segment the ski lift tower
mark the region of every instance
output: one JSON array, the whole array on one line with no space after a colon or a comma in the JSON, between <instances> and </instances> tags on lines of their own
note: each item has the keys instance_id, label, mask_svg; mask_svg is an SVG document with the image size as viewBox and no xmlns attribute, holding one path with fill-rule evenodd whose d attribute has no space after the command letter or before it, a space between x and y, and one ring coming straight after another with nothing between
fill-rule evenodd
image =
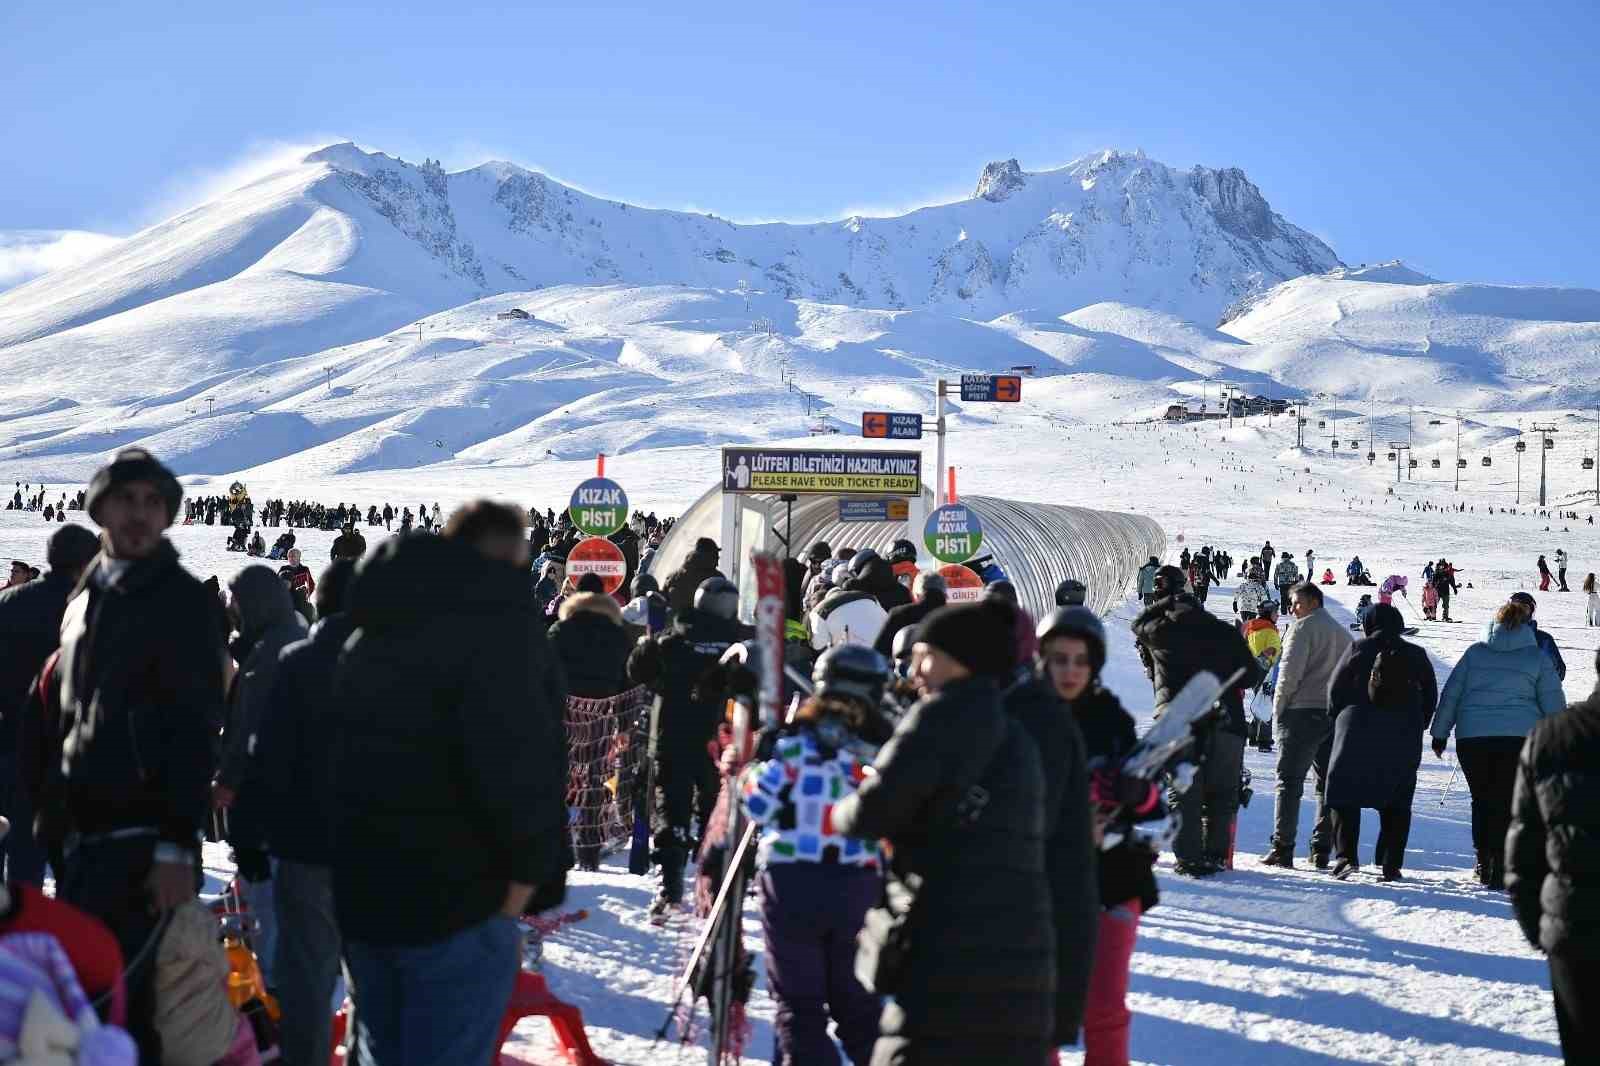
<instances>
[{"instance_id":1,"label":"ski lift tower","mask_svg":"<svg viewBox=\"0 0 1600 1066\"><path fill-rule=\"evenodd\" d=\"M1550 440L1550 434L1559 432L1558 428L1552 424L1540 424L1536 423L1531 427L1532 431L1541 435L1540 460L1541 460L1539 498L1539 506L1546 506L1546 481L1547 459L1546 453L1553 448L1554 442Z\"/></svg>"},{"instance_id":2,"label":"ski lift tower","mask_svg":"<svg viewBox=\"0 0 1600 1066\"><path fill-rule=\"evenodd\" d=\"M1411 442L1389 441L1388 446L1390 454L1394 457L1396 465L1396 482L1400 483L1401 479L1402 462L1407 460L1411 451ZM1409 464L1407 464L1406 480L1410 480Z\"/></svg>"}]
</instances>

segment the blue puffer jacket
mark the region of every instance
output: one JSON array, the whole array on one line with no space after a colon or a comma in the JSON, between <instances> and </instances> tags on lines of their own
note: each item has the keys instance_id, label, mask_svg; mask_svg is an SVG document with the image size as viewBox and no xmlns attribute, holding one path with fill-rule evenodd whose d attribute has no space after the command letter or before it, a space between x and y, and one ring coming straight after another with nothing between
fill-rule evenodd
<instances>
[{"instance_id":1,"label":"blue puffer jacket","mask_svg":"<svg viewBox=\"0 0 1600 1066\"><path fill-rule=\"evenodd\" d=\"M1539 648L1533 627L1524 624L1510 630L1491 622L1484 641L1470 646L1449 676L1430 730L1434 738L1446 739L1454 727L1458 738L1525 736L1539 719L1566 708L1562 685L1551 659Z\"/></svg>"}]
</instances>

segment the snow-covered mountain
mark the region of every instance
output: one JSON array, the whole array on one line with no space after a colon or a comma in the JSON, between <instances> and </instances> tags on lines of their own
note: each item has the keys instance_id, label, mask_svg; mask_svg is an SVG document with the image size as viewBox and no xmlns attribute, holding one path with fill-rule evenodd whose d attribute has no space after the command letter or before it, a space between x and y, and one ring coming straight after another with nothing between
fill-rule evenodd
<instances>
[{"instance_id":1,"label":"snow-covered mountain","mask_svg":"<svg viewBox=\"0 0 1600 1066\"><path fill-rule=\"evenodd\" d=\"M863 408L927 409L932 378L1030 364L1040 377L1027 388L1029 410L1066 421L1149 415L1222 379L1280 395L1315 391L1498 409L1587 401L1600 329L1600 292L1442 285L1397 264L1347 269L1324 244L1280 218L1239 170L1174 170L1137 154L1100 153L1054 171L1027 173L1013 159L985 167L972 197L893 218L853 218L835 223L738 225L707 215L648 209L597 199L503 162L448 174L431 160L417 166L341 143L125 240L90 260L0 293L0 454L34 479L78 481L112 448L142 440L189 473L252 471L291 480L446 463L480 467L720 441L770 439L826 428L850 430ZM533 317L500 319L515 306Z\"/></svg>"}]
</instances>

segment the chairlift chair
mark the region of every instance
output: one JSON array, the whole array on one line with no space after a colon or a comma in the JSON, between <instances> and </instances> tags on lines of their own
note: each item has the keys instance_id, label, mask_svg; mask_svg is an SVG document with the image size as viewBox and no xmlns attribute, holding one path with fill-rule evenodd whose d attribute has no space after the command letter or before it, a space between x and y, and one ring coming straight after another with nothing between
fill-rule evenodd
<instances>
[{"instance_id":1,"label":"chairlift chair","mask_svg":"<svg viewBox=\"0 0 1600 1066\"><path fill-rule=\"evenodd\" d=\"M1489 467L1492 465L1491 456L1484 456L1481 461L1483 467Z\"/></svg>"},{"instance_id":2,"label":"chairlift chair","mask_svg":"<svg viewBox=\"0 0 1600 1066\"><path fill-rule=\"evenodd\" d=\"M1441 468L1442 464L1440 459L1434 458L1436 459L1431 460L1431 468L1436 469Z\"/></svg>"},{"instance_id":3,"label":"chairlift chair","mask_svg":"<svg viewBox=\"0 0 1600 1066\"><path fill-rule=\"evenodd\" d=\"M1318 425L1318 429L1326 429L1326 420L1319 420Z\"/></svg>"},{"instance_id":4,"label":"chairlift chair","mask_svg":"<svg viewBox=\"0 0 1600 1066\"><path fill-rule=\"evenodd\" d=\"M1468 464L1466 459L1458 459L1457 464L1458 468L1466 468Z\"/></svg>"},{"instance_id":5,"label":"chairlift chair","mask_svg":"<svg viewBox=\"0 0 1600 1066\"><path fill-rule=\"evenodd\" d=\"M1595 459L1586 456L1582 461L1582 467L1586 470L1591 470L1595 468Z\"/></svg>"},{"instance_id":6,"label":"chairlift chair","mask_svg":"<svg viewBox=\"0 0 1600 1066\"><path fill-rule=\"evenodd\" d=\"M1515 450L1520 453L1526 452L1526 441L1518 440L1515 444Z\"/></svg>"},{"instance_id":7,"label":"chairlift chair","mask_svg":"<svg viewBox=\"0 0 1600 1066\"><path fill-rule=\"evenodd\" d=\"M1397 460L1397 455L1395 451L1389 451L1386 456L1387 460L1392 461Z\"/></svg>"},{"instance_id":8,"label":"chairlift chair","mask_svg":"<svg viewBox=\"0 0 1600 1066\"><path fill-rule=\"evenodd\" d=\"M1553 450L1555 446L1554 440L1548 437L1545 437L1543 446L1545 450Z\"/></svg>"},{"instance_id":9,"label":"chairlift chair","mask_svg":"<svg viewBox=\"0 0 1600 1066\"><path fill-rule=\"evenodd\" d=\"M1370 450L1367 454L1367 460L1371 463L1375 462L1376 457L1376 453Z\"/></svg>"},{"instance_id":10,"label":"chairlift chair","mask_svg":"<svg viewBox=\"0 0 1600 1066\"><path fill-rule=\"evenodd\" d=\"M1419 464L1418 460L1414 458L1408 460L1408 469L1414 469L1418 468Z\"/></svg>"}]
</instances>

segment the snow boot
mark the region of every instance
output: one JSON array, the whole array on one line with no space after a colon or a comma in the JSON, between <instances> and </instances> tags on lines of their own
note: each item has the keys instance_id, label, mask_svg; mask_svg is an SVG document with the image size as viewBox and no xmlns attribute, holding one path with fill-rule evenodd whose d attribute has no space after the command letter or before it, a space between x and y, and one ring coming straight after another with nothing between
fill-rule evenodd
<instances>
[{"instance_id":1,"label":"snow boot","mask_svg":"<svg viewBox=\"0 0 1600 1066\"><path fill-rule=\"evenodd\" d=\"M1359 865L1351 859L1342 858L1333 866L1332 873L1333 878L1343 881L1348 880L1351 874L1359 870Z\"/></svg>"},{"instance_id":2,"label":"snow boot","mask_svg":"<svg viewBox=\"0 0 1600 1066\"><path fill-rule=\"evenodd\" d=\"M1382 882L1394 882L1403 880L1402 874L1399 868L1391 867L1384 867L1381 872L1378 880Z\"/></svg>"},{"instance_id":3,"label":"snow boot","mask_svg":"<svg viewBox=\"0 0 1600 1066\"><path fill-rule=\"evenodd\" d=\"M1279 867L1292 870L1294 863L1292 852L1275 846L1261 858L1262 865Z\"/></svg>"},{"instance_id":4,"label":"snow boot","mask_svg":"<svg viewBox=\"0 0 1600 1066\"><path fill-rule=\"evenodd\" d=\"M1328 852L1324 852L1312 851L1310 856L1313 866L1319 871L1328 869L1330 864L1330 856Z\"/></svg>"}]
</instances>

